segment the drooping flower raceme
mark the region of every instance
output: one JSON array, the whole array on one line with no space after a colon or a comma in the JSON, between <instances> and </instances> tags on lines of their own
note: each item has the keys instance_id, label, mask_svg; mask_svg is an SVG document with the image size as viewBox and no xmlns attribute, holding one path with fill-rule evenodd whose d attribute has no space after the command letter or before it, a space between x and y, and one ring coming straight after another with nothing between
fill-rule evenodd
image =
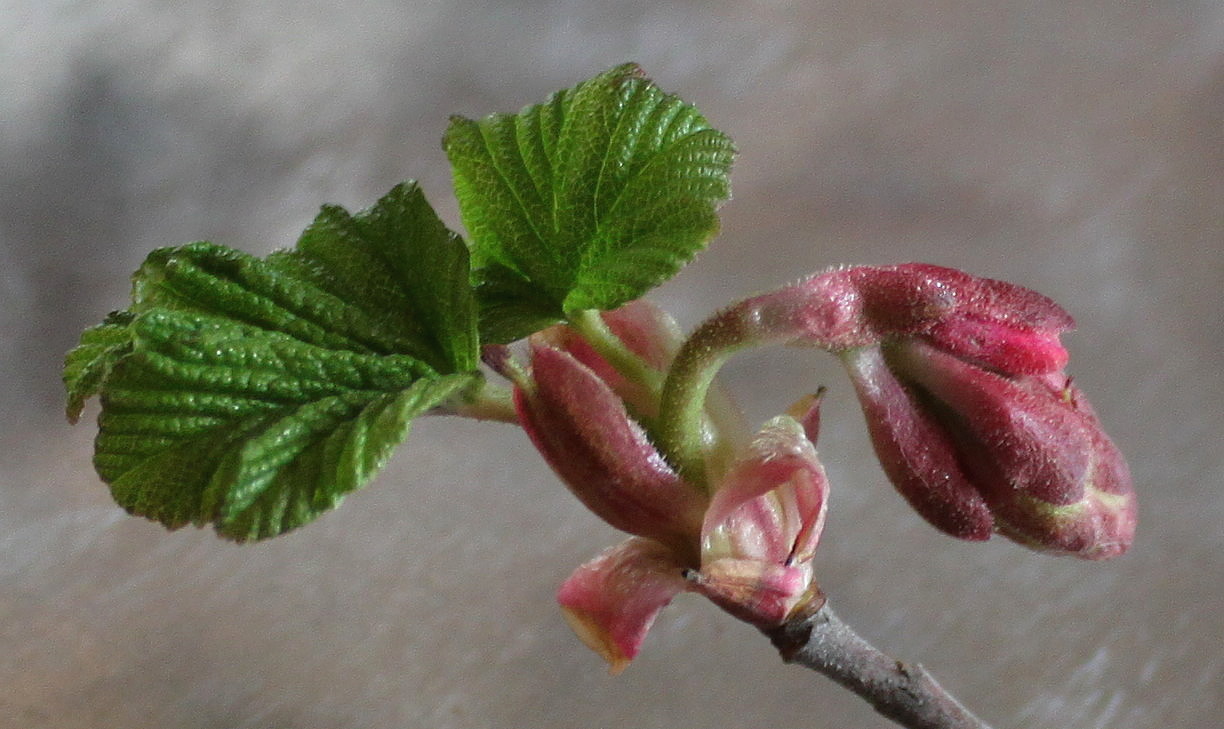
<instances>
[{"instance_id":1,"label":"drooping flower raceme","mask_svg":"<svg viewBox=\"0 0 1224 729\"><path fill-rule=\"evenodd\" d=\"M680 591L700 592L739 618L763 627L777 626L794 611L821 599L812 577L811 562L824 520L828 484L809 436L815 436L817 402L805 403L804 411L771 419L708 490L679 477L652 444L645 430L630 414L613 387L620 384L597 354L581 345L562 348L575 342L573 332L555 329L531 338L531 376L516 383L515 398L522 425L553 469L584 504L610 524L635 536L578 568L559 590L558 598L569 622L584 641L607 659L615 672L633 659L658 612ZM603 316L613 331L633 330L649 336L622 339L651 365L665 367L675 347L662 346L675 330L661 313L639 302Z\"/></svg>"},{"instance_id":2,"label":"drooping flower raceme","mask_svg":"<svg viewBox=\"0 0 1224 729\"><path fill-rule=\"evenodd\" d=\"M984 540L997 532L1033 548L1098 560L1118 555L1130 546L1135 528L1135 499L1127 466L1084 397L1063 371L1068 357L1058 338L1075 323L1061 307L1042 295L1019 286L925 263L837 269L735 305L709 321L710 332L734 332L738 340L813 345L838 354L852 377L880 463L897 489L925 519L959 539Z\"/></svg>"},{"instance_id":3,"label":"drooping flower raceme","mask_svg":"<svg viewBox=\"0 0 1224 729\"><path fill-rule=\"evenodd\" d=\"M1021 287L932 266L911 265L888 270L910 276L915 289L937 291L943 307L927 326L883 335L878 343L844 350L842 356L865 411L874 446L888 475L919 512L941 529L961 538L986 539L993 530L1035 549L1100 560L1123 553L1132 542L1135 524L1135 500L1127 464L1105 432L1087 400L1062 370L1068 358L1057 338L1074 324L1070 316L1052 301Z\"/></svg>"}]
</instances>

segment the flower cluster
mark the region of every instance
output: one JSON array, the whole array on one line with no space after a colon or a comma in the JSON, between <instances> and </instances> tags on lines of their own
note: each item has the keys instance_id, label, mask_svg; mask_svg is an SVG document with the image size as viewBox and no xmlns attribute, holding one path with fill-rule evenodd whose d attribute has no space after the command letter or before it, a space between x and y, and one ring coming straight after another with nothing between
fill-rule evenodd
<instances>
[{"instance_id":1,"label":"flower cluster","mask_svg":"<svg viewBox=\"0 0 1224 729\"><path fill-rule=\"evenodd\" d=\"M646 369L634 377L619 369L577 330L563 324L532 336L528 371L491 357L494 367L512 378L518 420L556 473L588 508L613 526L634 536L579 568L561 587L558 598L574 630L618 671L634 657L658 612L681 590L702 593L728 612L761 628L776 626L823 601L810 564L826 517L828 484L815 449L820 396L807 397L749 437L740 419L706 389L726 354L755 344L782 343L816 346L839 356L852 378L878 459L895 487L928 522L954 537L983 541L996 532L1035 549L1093 559L1115 557L1130 546L1137 517L1128 467L1085 399L1064 371L1068 355L1058 339L1074 321L1051 300L1021 287L927 264L835 269L720 311L685 340L667 315L641 300L601 316L605 330ZM668 405L681 409L686 396L696 403L697 465L657 446L667 439ZM682 394L669 400L659 382Z\"/></svg>"}]
</instances>

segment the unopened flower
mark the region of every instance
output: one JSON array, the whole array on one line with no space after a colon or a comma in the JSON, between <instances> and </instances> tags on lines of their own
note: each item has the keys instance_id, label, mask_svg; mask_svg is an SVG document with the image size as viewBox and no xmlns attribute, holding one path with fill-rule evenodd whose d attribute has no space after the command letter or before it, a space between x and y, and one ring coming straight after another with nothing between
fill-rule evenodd
<instances>
[{"instance_id":1,"label":"unopened flower","mask_svg":"<svg viewBox=\"0 0 1224 729\"><path fill-rule=\"evenodd\" d=\"M823 527L827 500L827 480L801 425L789 416L780 416L766 424L750 450L717 486L700 529L689 534L687 544L673 545L635 536L575 570L559 590L558 599L568 620L581 638L608 661L614 673L624 668L636 654L655 617L679 591L699 592L738 618L760 627L775 627L799 610L818 607L823 598L813 579L812 558Z\"/></svg>"},{"instance_id":2,"label":"unopened flower","mask_svg":"<svg viewBox=\"0 0 1224 729\"><path fill-rule=\"evenodd\" d=\"M930 285L945 288L950 306L940 306L932 321L907 331L883 332L878 342L841 351L864 409L877 456L895 486L925 518L944 531L963 539L987 539L995 531L1033 548L1100 560L1123 553L1132 542L1135 524L1135 499L1126 462L1104 431L1087 400L1062 371L1067 356L1058 341L1059 334L1072 326L1072 319L1053 302L1018 286L937 270Z\"/></svg>"},{"instance_id":3,"label":"unopened flower","mask_svg":"<svg viewBox=\"0 0 1224 729\"><path fill-rule=\"evenodd\" d=\"M1099 560L1124 553L1134 539L1135 501L1128 467L1082 394L1061 371L1040 375L1009 375L983 368L918 339L848 353L845 358L867 415L872 438L886 472L911 503L935 525L956 536L984 540L994 530L1035 549Z\"/></svg>"},{"instance_id":4,"label":"unopened flower","mask_svg":"<svg viewBox=\"0 0 1224 729\"><path fill-rule=\"evenodd\" d=\"M569 489L592 511L617 529L670 544L682 543L700 526L706 506L705 494L682 481L648 439L642 427L630 417L622 401L594 371L569 354L539 341L531 342L532 380L516 386L514 394L520 421L538 450Z\"/></svg>"}]
</instances>

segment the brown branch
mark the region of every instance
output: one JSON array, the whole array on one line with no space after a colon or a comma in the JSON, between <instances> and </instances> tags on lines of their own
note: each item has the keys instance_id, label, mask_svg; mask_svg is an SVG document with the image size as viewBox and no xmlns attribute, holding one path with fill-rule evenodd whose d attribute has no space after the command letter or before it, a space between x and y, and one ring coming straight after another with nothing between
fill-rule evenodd
<instances>
[{"instance_id":1,"label":"brown branch","mask_svg":"<svg viewBox=\"0 0 1224 729\"><path fill-rule=\"evenodd\" d=\"M787 663L794 663L816 670L854 692L873 706L880 714L909 729L991 729L943 689L921 665L904 663L889 657L869 644L842 621L826 604L807 616L794 619L776 628L764 630Z\"/></svg>"}]
</instances>

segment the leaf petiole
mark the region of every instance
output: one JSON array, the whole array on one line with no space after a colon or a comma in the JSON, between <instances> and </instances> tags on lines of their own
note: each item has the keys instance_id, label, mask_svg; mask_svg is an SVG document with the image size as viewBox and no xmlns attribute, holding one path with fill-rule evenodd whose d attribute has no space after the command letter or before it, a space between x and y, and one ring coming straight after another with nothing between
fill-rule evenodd
<instances>
[{"instance_id":1,"label":"leaf petiole","mask_svg":"<svg viewBox=\"0 0 1224 729\"><path fill-rule=\"evenodd\" d=\"M458 396L434 408L427 414L442 415L452 415L480 420L518 424L518 418L511 391L507 388L482 379L480 386L472 393Z\"/></svg>"}]
</instances>

